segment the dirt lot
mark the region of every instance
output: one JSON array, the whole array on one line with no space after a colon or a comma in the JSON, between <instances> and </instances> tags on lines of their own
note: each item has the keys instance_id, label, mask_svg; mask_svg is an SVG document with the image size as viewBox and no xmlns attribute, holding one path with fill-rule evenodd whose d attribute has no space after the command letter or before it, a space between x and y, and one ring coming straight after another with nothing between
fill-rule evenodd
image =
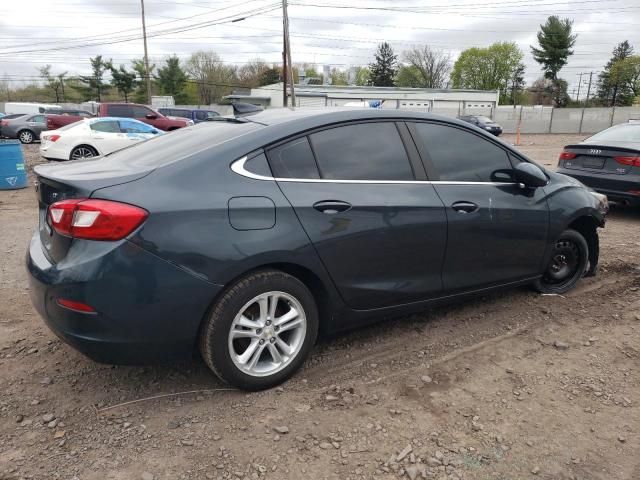
<instances>
[{"instance_id":1,"label":"dirt lot","mask_svg":"<svg viewBox=\"0 0 640 480\"><path fill-rule=\"evenodd\" d=\"M303 371L279 389L251 394L226 389L198 360L185 364L134 368L95 364L66 346L47 330L29 302L23 256L37 217L33 188L0 193L0 479L167 479L493 479L640 479L640 239L640 211L615 208L601 237L601 267L598 277L585 280L567 296L542 296L524 288L442 308L357 331L319 343ZM577 140L575 136L538 136L522 136L522 150L542 163L553 166L562 145ZM30 165L37 161L37 147L26 149Z\"/></svg>"}]
</instances>

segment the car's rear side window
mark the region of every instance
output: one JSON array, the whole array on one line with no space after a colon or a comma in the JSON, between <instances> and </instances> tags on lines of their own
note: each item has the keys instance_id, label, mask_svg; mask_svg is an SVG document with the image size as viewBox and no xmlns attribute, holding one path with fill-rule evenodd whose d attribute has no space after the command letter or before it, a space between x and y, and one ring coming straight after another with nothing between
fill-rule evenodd
<instances>
[{"instance_id":1,"label":"car's rear side window","mask_svg":"<svg viewBox=\"0 0 640 480\"><path fill-rule=\"evenodd\" d=\"M275 177L280 178L312 179L316 179L320 178L314 156L308 141L307 137L301 137L271 149L268 153L271 168Z\"/></svg>"},{"instance_id":2,"label":"car's rear side window","mask_svg":"<svg viewBox=\"0 0 640 480\"><path fill-rule=\"evenodd\" d=\"M133 115L131 107L126 105L107 105L107 112L108 116L121 117L133 117Z\"/></svg>"},{"instance_id":3,"label":"car's rear side window","mask_svg":"<svg viewBox=\"0 0 640 480\"><path fill-rule=\"evenodd\" d=\"M90 125L91 130L100 132L113 133L121 133L120 127L117 121L113 120L107 120L95 122Z\"/></svg>"},{"instance_id":4,"label":"car's rear side window","mask_svg":"<svg viewBox=\"0 0 640 480\"><path fill-rule=\"evenodd\" d=\"M456 127L429 123L415 123L415 129L418 135L418 140L426 150L430 159L439 175L441 181L485 182L502 181L512 168L505 150L480 136Z\"/></svg>"},{"instance_id":5,"label":"car's rear side window","mask_svg":"<svg viewBox=\"0 0 640 480\"><path fill-rule=\"evenodd\" d=\"M321 131L310 135L310 139L320 172L323 179L357 180L375 180L406 181L415 179L406 151L396 125L392 122L371 122L359 124L346 125Z\"/></svg>"}]
</instances>

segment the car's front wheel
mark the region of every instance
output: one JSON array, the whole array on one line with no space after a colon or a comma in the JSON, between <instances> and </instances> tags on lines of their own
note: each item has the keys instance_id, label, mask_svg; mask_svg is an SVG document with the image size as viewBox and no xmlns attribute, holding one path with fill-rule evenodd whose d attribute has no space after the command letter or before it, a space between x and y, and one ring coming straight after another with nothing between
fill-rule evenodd
<instances>
[{"instance_id":1,"label":"car's front wheel","mask_svg":"<svg viewBox=\"0 0 640 480\"><path fill-rule=\"evenodd\" d=\"M239 280L226 291L213 307L201 330L200 339L200 350L203 358L211 370L224 381L245 390L259 390L272 387L291 377L301 366L315 343L319 324L317 308L313 296L306 286L296 278L278 270L266 270L253 273Z\"/></svg>"},{"instance_id":2,"label":"car's front wheel","mask_svg":"<svg viewBox=\"0 0 640 480\"><path fill-rule=\"evenodd\" d=\"M555 243L550 258L542 277L533 285L540 293L549 293L562 294L572 289L584 274L588 266L589 256L589 250L588 245L584 237L578 232L574 230L568 229L561 234Z\"/></svg>"}]
</instances>

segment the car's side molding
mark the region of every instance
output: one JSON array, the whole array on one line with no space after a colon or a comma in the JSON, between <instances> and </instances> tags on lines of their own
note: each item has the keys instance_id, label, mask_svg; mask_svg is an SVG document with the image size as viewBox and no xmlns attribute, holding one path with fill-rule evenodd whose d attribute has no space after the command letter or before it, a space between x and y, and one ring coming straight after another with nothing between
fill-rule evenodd
<instances>
[{"instance_id":1,"label":"car's side molding","mask_svg":"<svg viewBox=\"0 0 640 480\"><path fill-rule=\"evenodd\" d=\"M231 170L237 174L251 179L267 181L306 183L324 183L357 184L418 184L463 185L482 185L505 186L521 185L515 182L481 182L459 181L439 181L417 180L353 180L331 179L286 178L267 176L257 174L250 172L243 167L249 157L246 156L234 161L231 165Z\"/></svg>"}]
</instances>

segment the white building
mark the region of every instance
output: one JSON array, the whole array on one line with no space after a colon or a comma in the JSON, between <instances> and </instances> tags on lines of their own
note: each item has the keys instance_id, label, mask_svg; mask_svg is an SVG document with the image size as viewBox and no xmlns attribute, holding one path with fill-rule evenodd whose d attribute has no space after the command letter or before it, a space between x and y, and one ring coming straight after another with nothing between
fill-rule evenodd
<instances>
[{"instance_id":1,"label":"white building","mask_svg":"<svg viewBox=\"0 0 640 480\"><path fill-rule=\"evenodd\" d=\"M467 112L490 113L497 107L499 99L499 90L489 91L453 89L438 89L360 86L306 85L295 85L296 106L303 107L341 106L351 102L383 101L381 108L423 110L457 115ZM250 94L229 95L225 98L234 101L242 101L262 105L266 107L283 107L283 84L279 83L252 89Z\"/></svg>"}]
</instances>

